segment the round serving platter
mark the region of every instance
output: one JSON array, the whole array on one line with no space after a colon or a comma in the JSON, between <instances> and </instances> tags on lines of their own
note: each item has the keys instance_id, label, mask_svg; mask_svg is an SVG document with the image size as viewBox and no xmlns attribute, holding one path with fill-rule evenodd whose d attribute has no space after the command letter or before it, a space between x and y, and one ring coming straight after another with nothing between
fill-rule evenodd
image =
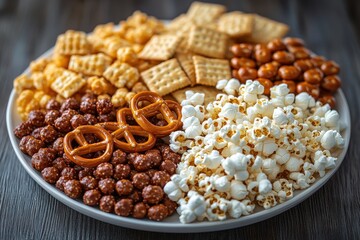
<instances>
[{"instance_id":1,"label":"round serving platter","mask_svg":"<svg viewBox=\"0 0 360 240\"><path fill-rule=\"evenodd\" d=\"M223 221L211 222L206 221L187 224L181 224L176 213L161 222L156 222L143 219L137 219L129 217L123 217L113 214L104 212L96 208L85 205L82 201L72 199L68 197L54 186L48 183L42 178L41 174L32 167L31 162L31 158L23 153L19 148L19 141L14 135L13 130L21 121L20 117L16 111L16 93L13 89L9 98L6 115L7 127L8 132L11 143L20 162L30 176L44 189L55 198L71 208L90 217L112 224L124 227L141 230L161 232L176 232L180 233L203 232L217 231L240 227L264 220L279 214L295 206L303 201L320 189L332 176L337 171L345 157L349 145L351 130L350 111L345 97L342 90L338 90L335 96L337 103L336 109L340 115L340 119L346 126L341 133L345 140L345 145L343 149L337 153L338 158L335 168L328 171L324 177L319 179L308 188L304 190L298 190L294 192L294 197L286 202L279 204L272 208L265 210L259 207L256 208L253 214L247 216L243 216L237 219L228 219ZM50 49L42 55L41 58L50 57L54 49ZM23 74L27 74L31 71L28 67Z\"/></svg>"}]
</instances>

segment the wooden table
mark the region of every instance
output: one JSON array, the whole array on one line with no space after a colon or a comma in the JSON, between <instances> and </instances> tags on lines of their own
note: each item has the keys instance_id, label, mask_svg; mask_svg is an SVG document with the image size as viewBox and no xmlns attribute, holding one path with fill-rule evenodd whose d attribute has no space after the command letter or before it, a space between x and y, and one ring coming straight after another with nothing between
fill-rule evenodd
<instances>
[{"instance_id":1,"label":"wooden table","mask_svg":"<svg viewBox=\"0 0 360 240\"><path fill-rule=\"evenodd\" d=\"M32 180L22 167L11 146L6 129L5 111L13 80L18 75L28 66L29 62L54 45L57 36L69 28L89 32L98 24L112 21L116 23L138 9L162 19L173 18L187 9L191 1L159 0L127 0L117 1L53 0L49 1L33 0L0 0L0 77L1 81L0 96L1 115L0 144L0 239L169 239L278 239L360 239L360 161L359 157L360 125L359 116L360 96L360 31L360 3L353 1L324 0L310 1L261 0L223 1L230 10L238 10L257 13L267 17L287 23L291 28L289 35L300 37L305 40L309 48L341 64L341 77L343 81L343 90L347 98L351 111L352 137L347 156L339 170L326 185L311 197L294 208L268 220L248 226L227 231L198 234L170 234L146 232L127 229L98 221L81 214L64 205L51 196Z\"/></svg>"}]
</instances>

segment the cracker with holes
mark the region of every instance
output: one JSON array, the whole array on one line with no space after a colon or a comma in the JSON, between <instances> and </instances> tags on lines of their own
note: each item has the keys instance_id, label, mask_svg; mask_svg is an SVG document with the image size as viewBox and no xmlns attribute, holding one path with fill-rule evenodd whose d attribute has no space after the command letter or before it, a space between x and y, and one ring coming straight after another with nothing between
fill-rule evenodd
<instances>
[{"instance_id":1,"label":"cracker with holes","mask_svg":"<svg viewBox=\"0 0 360 240\"><path fill-rule=\"evenodd\" d=\"M191 21L185 14L181 14L169 22L168 26L167 24L166 27L167 31L173 31L177 30L181 28L189 23L191 23Z\"/></svg>"},{"instance_id":2,"label":"cracker with holes","mask_svg":"<svg viewBox=\"0 0 360 240\"><path fill-rule=\"evenodd\" d=\"M227 13L221 16L218 21L217 25L217 29L233 38L236 38L249 35L253 32L252 31L254 20L254 16L251 14L246 14L236 11L228 13Z\"/></svg>"},{"instance_id":3,"label":"cracker with holes","mask_svg":"<svg viewBox=\"0 0 360 240\"><path fill-rule=\"evenodd\" d=\"M153 60L160 60L162 61L170 59L174 54L177 46L180 40L180 38L176 36L168 34L164 35L154 35L139 54L138 57L142 59Z\"/></svg>"},{"instance_id":4,"label":"cracker with holes","mask_svg":"<svg viewBox=\"0 0 360 240\"><path fill-rule=\"evenodd\" d=\"M141 73L142 78L148 87L150 91L156 92L161 96L168 94L176 90L187 86L191 84L191 82L182 69L176 58L166 61L161 63Z\"/></svg>"},{"instance_id":5,"label":"cracker with holes","mask_svg":"<svg viewBox=\"0 0 360 240\"><path fill-rule=\"evenodd\" d=\"M191 19L198 25L205 25L211 22L212 22L225 12L226 12L226 7L222 5L216 4L207 3L199 2L193 2L188 10L187 15L190 19Z\"/></svg>"},{"instance_id":6,"label":"cracker with holes","mask_svg":"<svg viewBox=\"0 0 360 240\"><path fill-rule=\"evenodd\" d=\"M187 75L191 82L191 84L193 87L196 83L195 69L194 66L192 56L193 58L193 54L189 53L177 53L176 56L181 66Z\"/></svg>"},{"instance_id":7,"label":"cracker with holes","mask_svg":"<svg viewBox=\"0 0 360 240\"><path fill-rule=\"evenodd\" d=\"M188 43L188 49L193 52L205 56L215 58L224 58L226 53L228 41L228 36L224 33L219 32L215 30L204 27L198 26L193 26L189 34Z\"/></svg>"},{"instance_id":8,"label":"cracker with holes","mask_svg":"<svg viewBox=\"0 0 360 240\"><path fill-rule=\"evenodd\" d=\"M172 95L176 100L176 101L180 103L184 100L186 99L186 94L185 96L186 91L192 91L195 93L203 93L205 94L204 101L204 106L205 106L209 103L215 100L217 94L221 93L221 91L213 87L205 86L195 86L193 87L187 87L176 91L172 93Z\"/></svg>"},{"instance_id":9,"label":"cracker with holes","mask_svg":"<svg viewBox=\"0 0 360 240\"><path fill-rule=\"evenodd\" d=\"M265 43L270 41L273 39L277 38L281 38L286 35L289 29L287 25L258 15L254 15L254 22L252 34L247 37L246 36L243 40L254 43Z\"/></svg>"},{"instance_id":10,"label":"cracker with holes","mask_svg":"<svg viewBox=\"0 0 360 240\"><path fill-rule=\"evenodd\" d=\"M84 56L74 55L70 57L69 68L69 70L87 75L92 75L101 76L107 67L111 64L112 60L110 57L105 55L105 54L100 53L98 54L88 55Z\"/></svg>"},{"instance_id":11,"label":"cracker with holes","mask_svg":"<svg viewBox=\"0 0 360 240\"><path fill-rule=\"evenodd\" d=\"M218 81L222 79L230 79L231 77L231 73L229 61L224 59L217 59L207 58L199 56L193 56L193 60L195 68L196 79L196 83L202 85L210 86L214 86L215 87Z\"/></svg>"},{"instance_id":12,"label":"cracker with holes","mask_svg":"<svg viewBox=\"0 0 360 240\"><path fill-rule=\"evenodd\" d=\"M51 85L51 89L53 90L65 98L69 98L70 97L77 92L86 84L86 80L79 75L75 73L65 70L64 70L60 76L55 79L55 80Z\"/></svg>"}]
</instances>

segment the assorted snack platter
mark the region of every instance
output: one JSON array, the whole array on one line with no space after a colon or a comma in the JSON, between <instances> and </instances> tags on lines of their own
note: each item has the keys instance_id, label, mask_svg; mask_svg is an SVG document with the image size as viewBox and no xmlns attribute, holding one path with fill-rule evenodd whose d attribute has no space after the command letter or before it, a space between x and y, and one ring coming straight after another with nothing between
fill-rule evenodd
<instances>
[{"instance_id":1,"label":"assorted snack platter","mask_svg":"<svg viewBox=\"0 0 360 240\"><path fill-rule=\"evenodd\" d=\"M21 162L30 175L52 195L72 208L100 220L127 227L146 230L178 232L212 231L242 226L265 219L286 210L308 197L326 182L340 165L345 155L350 138L349 113L346 101L340 89L339 66L334 62L317 55L305 47L305 43L299 38L283 38L289 29L286 25L257 15L238 12L227 12L223 5L194 2L187 12L166 24L141 12L136 12L118 26L111 23L97 26L91 34L70 30L59 36L54 48L30 64L30 68L14 80L14 89L9 100L7 121L10 139Z\"/></svg>"}]
</instances>

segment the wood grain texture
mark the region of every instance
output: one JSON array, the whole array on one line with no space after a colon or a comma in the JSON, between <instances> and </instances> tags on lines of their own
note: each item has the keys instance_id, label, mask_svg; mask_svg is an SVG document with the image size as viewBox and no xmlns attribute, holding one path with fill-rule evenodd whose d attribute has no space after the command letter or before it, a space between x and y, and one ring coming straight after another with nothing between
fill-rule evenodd
<instances>
[{"instance_id":1,"label":"wood grain texture","mask_svg":"<svg viewBox=\"0 0 360 240\"><path fill-rule=\"evenodd\" d=\"M0 118L0 239L169 239L338 239L360 239L360 149L358 145L360 134L359 108L360 104L360 49L359 42L360 20L359 1L320 0L316 1L256 0L236 0L217 1L227 5L229 10L239 10L247 12L255 12L267 17L287 23L291 28L290 35L304 38L309 48L339 63L341 67L341 77L343 81L343 88L351 110L352 137L347 156L339 170L324 187L308 199L294 208L268 220L241 228L213 233L191 234L172 234L145 232L118 227L85 216L67 207L52 197L31 179L18 161L7 136L5 114L7 102L12 86L12 80L25 69L29 62L54 45L57 35L68 29L90 31L98 24L111 21L116 22L129 16L134 10L139 9L162 19L172 18L185 11L192 1L186 0L128 0L116 1L54 0L50 1L32 0L0 0Z\"/></svg>"}]
</instances>

